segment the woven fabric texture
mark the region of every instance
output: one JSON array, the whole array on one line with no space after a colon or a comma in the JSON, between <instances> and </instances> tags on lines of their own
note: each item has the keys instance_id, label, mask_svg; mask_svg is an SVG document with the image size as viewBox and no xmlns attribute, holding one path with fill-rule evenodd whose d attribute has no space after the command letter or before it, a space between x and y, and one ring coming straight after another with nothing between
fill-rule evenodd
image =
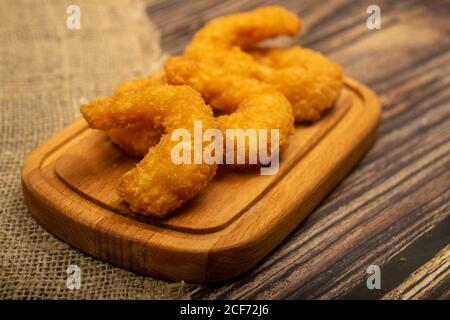
<instances>
[{"instance_id":1,"label":"woven fabric texture","mask_svg":"<svg viewBox=\"0 0 450 320\"><path fill-rule=\"evenodd\" d=\"M67 8L73 2L60 0L44 1L0 1L0 79L1 83L0 98L0 287L0 299L147 299L188 298L191 293L199 288L181 283L169 283L140 275L115 267L79 252L44 230L30 215L24 203L20 180L23 161L30 151L80 116L79 104L100 95L111 94L116 82L147 74L159 66L163 55L160 50L158 33L145 14L145 5L137 0L76 0L81 10L81 29L68 30L66 23L68 17ZM69 290L66 286L67 268L71 263L81 267L81 289Z\"/></svg>"}]
</instances>

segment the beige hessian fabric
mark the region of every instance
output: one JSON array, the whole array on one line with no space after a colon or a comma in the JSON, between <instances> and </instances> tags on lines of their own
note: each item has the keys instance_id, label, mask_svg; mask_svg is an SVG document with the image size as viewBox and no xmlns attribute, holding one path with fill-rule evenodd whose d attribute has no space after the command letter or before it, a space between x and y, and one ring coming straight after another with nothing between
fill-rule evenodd
<instances>
[{"instance_id":1,"label":"beige hessian fabric","mask_svg":"<svg viewBox=\"0 0 450 320\"><path fill-rule=\"evenodd\" d=\"M31 150L79 117L79 103L97 96L110 94L116 82L147 74L160 64L161 57L158 34L145 14L145 7L140 1L116 0L76 0L81 10L81 30L70 30L66 28L67 7L75 2L62 0L44 1L0 1L0 109L0 154L0 299L121 299L184 298L199 288L178 283L171 284L148 277L144 277L115 267L79 252L53 236L37 224L30 215L23 201L20 182L21 168L24 159ZM69 264L77 264L81 269L81 287L78 291L66 289L67 268Z\"/></svg>"}]
</instances>

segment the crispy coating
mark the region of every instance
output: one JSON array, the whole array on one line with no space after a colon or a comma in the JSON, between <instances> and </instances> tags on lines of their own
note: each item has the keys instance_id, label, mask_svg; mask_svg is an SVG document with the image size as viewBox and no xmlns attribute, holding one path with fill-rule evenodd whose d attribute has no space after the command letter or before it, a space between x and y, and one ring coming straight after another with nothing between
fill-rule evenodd
<instances>
[{"instance_id":1,"label":"crispy coating","mask_svg":"<svg viewBox=\"0 0 450 320\"><path fill-rule=\"evenodd\" d=\"M279 36L294 36L301 30L302 22L298 16L281 7L274 6L262 8L252 11L213 19L197 32L185 50L184 55L198 61L210 63L225 70L226 74L234 74L244 77L251 77L273 85L286 96L292 105L296 121L301 122L306 121L310 122L319 120L324 111L332 107L338 96L342 85L342 69L316 51L296 47L289 49L275 49L257 50L253 49L260 41ZM223 110L224 105L215 105L215 101L210 101L212 107Z\"/></svg>"},{"instance_id":2,"label":"crispy coating","mask_svg":"<svg viewBox=\"0 0 450 320\"><path fill-rule=\"evenodd\" d=\"M252 57L243 51L243 48L250 46L251 47L263 40L279 36L295 36L300 30L302 23L299 17L284 8L277 6L270 6L257 9L252 11L225 16L213 19L195 34L192 40L185 49L184 55L199 61L213 63L223 68L227 68L227 72L235 73L245 76L250 76L254 74L256 66Z\"/></svg>"},{"instance_id":3,"label":"crispy coating","mask_svg":"<svg viewBox=\"0 0 450 320\"><path fill-rule=\"evenodd\" d=\"M262 65L258 69L258 79L271 84L285 95L292 104L296 121L318 121L325 110L332 108L339 95L341 89L343 85L343 75L341 67L331 61L318 52L306 48L294 47L287 49L269 49L253 51L252 56Z\"/></svg>"},{"instance_id":4,"label":"crispy coating","mask_svg":"<svg viewBox=\"0 0 450 320\"><path fill-rule=\"evenodd\" d=\"M192 137L195 120L202 121L203 129L213 128L217 127L212 111L204 102L199 93L187 86L153 85L142 90L136 91L120 91L115 93L110 97L101 97L86 105L81 106L82 113L92 128L107 130L118 128L124 128L135 123L150 123L164 128L165 133L158 144L151 148L148 153L136 167L122 176L119 182L118 191L122 198L129 204L132 211L147 215L162 217L202 191L215 174L217 165L204 164L176 164L172 161L171 152L179 141L171 141L171 134L174 129L184 128L190 132ZM194 143L192 138L192 149Z\"/></svg>"},{"instance_id":5,"label":"crispy coating","mask_svg":"<svg viewBox=\"0 0 450 320\"><path fill-rule=\"evenodd\" d=\"M137 123L128 125L126 127L108 130L108 133L110 140L126 153L131 156L140 158L146 155L151 147L157 144L160 140L163 133L163 128L157 128L153 125L146 123Z\"/></svg>"},{"instance_id":6,"label":"crispy coating","mask_svg":"<svg viewBox=\"0 0 450 320\"><path fill-rule=\"evenodd\" d=\"M294 119L291 105L285 96L271 86L254 79L233 75L228 75L221 69L209 64L200 62L181 56L169 58L165 66L167 80L174 84L187 84L200 92L206 100L226 111L231 113L217 117L218 125L224 133L226 129L267 129L269 133L271 129L279 129L279 147L281 151L287 147L289 137L294 131ZM267 150L275 150L278 146L271 146L269 135ZM248 145L246 145L246 154L249 154Z\"/></svg>"},{"instance_id":7,"label":"crispy coating","mask_svg":"<svg viewBox=\"0 0 450 320\"><path fill-rule=\"evenodd\" d=\"M293 13L282 7L276 6L269 6L256 9L253 11L224 16L210 20L203 28L196 33L191 43L192 44L199 42L207 42L222 46L230 47L234 46L243 47L254 44L265 39L272 38L281 35L294 36L299 32L302 23L299 17Z\"/></svg>"},{"instance_id":8,"label":"crispy coating","mask_svg":"<svg viewBox=\"0 0 450 320\"><path fill-rule=\"evenodd\" d=\"M108 136L113 143L117 144L119 148L126 152L130 156L142 158L148 153L149 148L155 145L160 141L163 130L161 127L157 127L154 123L135 123L122 128L116 128L108 131ZM162 84L167 84L163 70L146 77L125 81L117 85L115 90L116 94L122 92L128 92L128 94L141 90L153 85Z\"/></svg>"}]
</instances>

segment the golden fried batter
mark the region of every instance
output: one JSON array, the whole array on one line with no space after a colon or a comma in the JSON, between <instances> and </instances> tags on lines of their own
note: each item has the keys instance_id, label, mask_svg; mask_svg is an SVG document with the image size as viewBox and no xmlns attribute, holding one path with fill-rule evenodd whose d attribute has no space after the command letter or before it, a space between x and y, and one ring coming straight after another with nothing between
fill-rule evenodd
<instances>
[{"instance_id":1,"label":"golden fried batter","mask_svg":"<svg viewBox=\"0 0 450 320\"><path fill-rule=\"evenodd\" d=\"M183 57L173 57L168 59L165 68L167 79L174 84L187 84L200 92L207 101L232 114L216 117L220 128L224 133L226 129L268 129L279 129L279 148L283 151L287 146L289 137L294 131L294 119L291 105L285 96L271 86L254 79L233 75L228 75L222 70L210 64L202 63ZM277 146L270 146L270 136L267 140L269 150L277 149Z\"/></svg>"},{"instance_id":2,"label":"golden fried batter","mask_svg":"<svg viewBox=\"0 0 450 320\"><path fill-rule=\"evenodd\" d=\"M148 152L150 147L154 146L160 141L162 134L162 128L155 128L154 126L147 123L138 123L134 124L131 124L123 128L112 129L108 131L109 137L113 143L117 144L119 148L126 152L129 155L135 157L144 157Z\"/></svg>"},{"instance_id":3,"label":"golden fried batter","mask_svg":"<svg viewBox=\"0 0 450 320\"><path fill-rule=\"evenodd\" d=\"M156 127L155 124L145 123L135 123L122 128L116 128L108 131L108 135L112 142L116 144L129 155L135 157L144 157L148 152L149 148L155 145L160 141L162 133L163 133L162 128ZM167 84L163 70L146 77L125 81L117 85L115 91L116 95L126 92L130 94L137 91L142 90L150 86L160 84Z\"/></svg>"},{"instance_id":4,"label":"golden fried batter","mask_svg":"<svg viewBox=\"0 0 450 320\"><path fill-rule=\"evenodd\" d=\"M162 217L196 195L205 188L216 172L216 164L176 164L172 161L171 151L179 143L171 140L171 132L176 129L184 128L193 134L195 120L201 121L204 129L217 127L212 111L204 102L199 93L187 86L154 85L138 91L121 91L109 97L101 97L86 105L81 106L82 113L92 128L107 130L118 128L124 128L131 124L140 123L150 123L164 128L165 133L158 144L151 148L142 161L138 163L136 167L122 176L118 186L118 192L130 206L131 210L146 215Z\"/></svg>"},{"instance_id":5,"label":"golden fried batter","mask_svg":"<svg viewBox=\"0 0 450 320\"><path fill-rule=\"evenodd\" d=\"M184 55L195 60L213 64L219 68L224 69L225 73L254 78L272 84L285 95L292 104L296 121L315 121L319 120L324 110L331 108L336 100L342 86L342 72L341 68L317 52L297 47L289 49L276 49L245 51L245 49L254 48L260 41L279 36L294 36L299 32L302 24L298 16L281 7L274 6L257 9L253 11L213 19L197 32L185 50ZM215 105L215 101L209 101L212 107L224 110L224 105Z\"/></svg>"},{"instance_id":6,"label":"golden fried batter","mask_svg":"<svg viewBox=\"0 0 450 320\"><path fill-rule=\"evenodd\" d=\"M337 99L343 84L343 76L341 68L318 52L306 48L294 47L287 49L267 49L252 52L252 56L262 65L258 68L258 73L257 78L263 81L271 84L285 95L292 104L296 121L315 121L319 120L323 112L332 107Z\"/></svg>"},{"instance_id":7,"label":"golden fried batter","mask_svg":"<svg viewBox=\"0 0 450 320\"><path fill-rule=\"evenodd\" d=\"M277 6L270 6L257 9L252 11L225 16L213 19L195 34L192 40L185 49L184 55L196 60L204 62L214 63L222 68L226 68L228 72L237 73L243 76L251 76L255 71L255 66L253 58L241 49L249 46L253 46L260 41L283 35L286 36L293 36L297 34L301 27L301 21L299 17L285 9Z\"/></svg>"}]
</instances>

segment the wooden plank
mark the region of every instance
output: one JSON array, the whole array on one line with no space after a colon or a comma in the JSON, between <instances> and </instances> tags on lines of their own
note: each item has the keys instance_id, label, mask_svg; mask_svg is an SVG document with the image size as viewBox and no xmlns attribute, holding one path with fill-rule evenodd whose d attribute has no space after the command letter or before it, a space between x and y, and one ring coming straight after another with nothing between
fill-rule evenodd
<instances>
[{"instance_id":1,"label":"wooden plank","mask_svg":"<svg viewBox=\"0 0 450 320\"><path fill-rule=\"evenodd\" d=\"M340 184L315 213L307 220L270 256L253 271L237 280L217 287L207 286L196 298L269 298L280 297L313 298L336 298L344 296L365 279L367 265L377 262L383 265L398 252L440 224L449 215L448 196L449 183L438 176L447 174L450 166L446 160L450 151L449 106L448 92L450 68L448 9L449 1L404 1L400 2L378 1L382 15L382 30L367 30L365 24L367 16L366 9L371 1L330 1L325 5L315 1L283 1L277 2L300 14L305 22L304 32L292 42L307 45L324 52L343 65L347 73L373 86L383 103L383 111L379 140L373 149L346 180ZM273 3L272 1L236 1L214 2L205 9L200 2L178 3L168 6L167 1L164 10L148 10L153 21L162 26L170 18L170 32L162 31L163 47L171 53L180 52L197 28L211 17ZM369 231L366 226L379 215L396 216L383 222L384 229ZM335 253L335 257L324 264L322 270L313 272L319 262L338 248L355 247L359 250ZM411 198L425 184L428 191L419 203L411 204ZM367 238L346 239L346 232L365 232ZM397 215L388 208L398 202L402 203L395 208L401 212ZM344 228L349 222L353 229Z\"/></svg>"},{"instance_id":2,"label":"wooden plank","mask_svg":"<svg viewBox=\"0 0 450 320\"><path fill-rule=\"evenodd\" d=\"M450 299L450 245L448 245L436 254L436 256L416 271L400 285L383 297L383 299L388 300L396 299L397 300L418 300L432 297L434 299Z\"/></svg>"},{"instance_id":3,"label":"wooden plank","mask_svg":"<svg viewBox=\"0 0 450 320\"><path fill-rule=\"evenodd\" d=\"M345 299L380 299L394 289L399 286L411 276L411 274L422 266L428 261L432 260L437 252L448 244L448 234L450 231L450 216L447 216L444 220L434 227L429 229L422 235L414 240L405 247L401 248L384 263L380 266L381 288L376 290L367 290L366 278L355 286L345 295L340 298ZM439 289L441 285L445 285L445 281L439 281L439 283L433 282L433 295L429 295L430 299L433 296L439 296Z\"/></svg>"}]
</instances>

